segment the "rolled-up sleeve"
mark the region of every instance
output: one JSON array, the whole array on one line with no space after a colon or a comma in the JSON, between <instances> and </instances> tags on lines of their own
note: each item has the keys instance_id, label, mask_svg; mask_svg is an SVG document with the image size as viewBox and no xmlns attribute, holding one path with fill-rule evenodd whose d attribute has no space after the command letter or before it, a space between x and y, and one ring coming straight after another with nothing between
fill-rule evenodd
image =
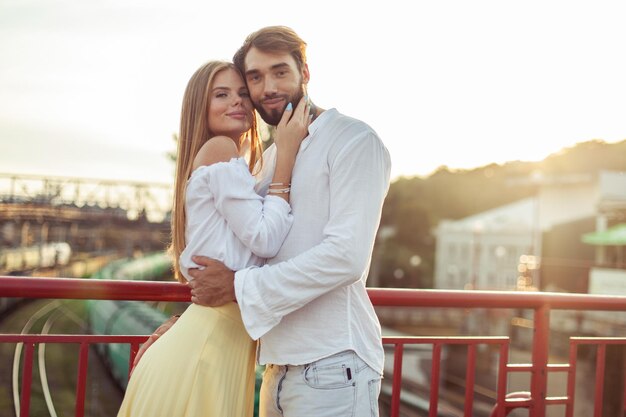
<instances>
[{"instance_id":1,"label":"rolled-up sleeve","mask_svg":"<svg viewBox=\"0 0 626 417\"><path fill-rule=\"evenodd\" d=\"M284 316L300 308L320 296L340 287L351 285L364 277L368 268L384 199L389 188L390 170L390 158L387 150L374 131L367 130L349 140L329 161L329 189L330 195L329 220L324 228L322 242L289 260L272 265L238 271L235 276L235 290L247 331L254 339L258 339L279 323Z\"/></svg>"}]
</instances>

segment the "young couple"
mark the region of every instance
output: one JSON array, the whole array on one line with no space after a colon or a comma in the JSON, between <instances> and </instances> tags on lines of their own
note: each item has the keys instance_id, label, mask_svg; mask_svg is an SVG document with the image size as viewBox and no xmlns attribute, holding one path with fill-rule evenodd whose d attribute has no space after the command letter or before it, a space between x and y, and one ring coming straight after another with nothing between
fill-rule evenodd
<instances>
[{"instance_id":1,"label":"young couple","mask_svg":"<svg viewBox=\"0 0 626 417\"><path fill-rule=\"evenodd\" d=\"M190 79L183 101L172 224L172 248L177 279L190 284L193 304L178 318L163 324L140 350L118 417L161 416L251 417L253 412L255 359L266 367L261 390L260 417L377 416L384 356L379 323L367 294L365 284L383 202L389 186L390 158L378 135L367 124L332 110L319 109L305 94L310 75L306 60L306 43L290 28L279 26L252 32L234 56L234 64L213 61L200 68ZM274 144L261 155L254 108L268 125L276 126Z\"/></svg>"}]
</instances>

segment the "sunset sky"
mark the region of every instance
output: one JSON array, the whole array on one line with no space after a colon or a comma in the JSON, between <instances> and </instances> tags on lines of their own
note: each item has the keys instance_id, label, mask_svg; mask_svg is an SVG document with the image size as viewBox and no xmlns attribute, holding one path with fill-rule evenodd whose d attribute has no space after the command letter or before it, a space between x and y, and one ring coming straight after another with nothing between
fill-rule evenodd
<instances>
[{"instance_id":1,"label":"sunset sky","mask_svg":"<svg viewBox=\"0 0 626 417\"><path fill-rule=\"evenodd\" d=\"M322 1L311 2L277 1L251 2L92 0L0 0L0 172L172 183L173 165L165 155L174 149L173 135L178 129L182 93L191 74L208 59L230 59L247 34L266 25L282 24L292 27L309 43L310 96L321 108L332 108L365 121L379 133L392 155L393 177L429 174L439 166L466 168L515 160L539 160L565 147L596 138L611 142L626 139L626 64L624 58L626 6L621 1L460 1Z\"/></svg>"}]
</instances>

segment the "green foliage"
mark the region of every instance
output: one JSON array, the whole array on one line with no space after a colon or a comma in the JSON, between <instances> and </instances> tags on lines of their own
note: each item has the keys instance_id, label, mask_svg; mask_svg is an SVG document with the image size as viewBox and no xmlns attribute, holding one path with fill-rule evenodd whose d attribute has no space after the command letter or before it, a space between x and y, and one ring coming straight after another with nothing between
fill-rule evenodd
<instances>
[{"instance_id":1,"label":"green foliage","mask_svg":"<svg viewBox=\"0 0 626 417\"><path fill-rule=\"evenodd\" d=\"M602 169L607 170L623 171L626 170L626 140L612 144L608 144L600 140L591 140L591 141L580 143L575 146L561 150L561 151L551 155L542 162L542 171L547 174L595 173Z\"/></svg>"}]
</instances>

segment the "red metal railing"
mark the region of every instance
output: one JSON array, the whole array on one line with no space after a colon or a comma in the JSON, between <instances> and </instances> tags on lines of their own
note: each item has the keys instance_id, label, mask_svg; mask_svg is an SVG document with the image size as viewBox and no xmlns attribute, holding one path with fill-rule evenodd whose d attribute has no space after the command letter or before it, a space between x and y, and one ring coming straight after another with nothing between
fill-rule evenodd
<instances>
[{"instance_id":1,"label":"red metal railing","mask_svg":"<svg viewBox=\"0 0 626 417\"><path fill-rule=\"evenodd\" d=\"M472 416L474 395L476 356L476 347L481 344L499 346L498 377L496 396L498 403L505 403L506 383L505 375L508 357L509 339L504 337L383 337L383 344L394 344L394 354L391 401L391 416L395 417L399 416L399 411L402 387L402 364L405 344L427 344L433 346L431 374L431 388L429 402L429 416L437 416L439 401L439 388L441 365L441 353L444 345L468 345L466 372L467 377L465 389L464 416ZM506 415L502 412L498 412L497 416Z\"/></svg>"},{"instance_id":2,"label":"red metal railing","mask_svg":"<svg viewBox=\"0 0 626 417\"><path fill-rule=\"evenodd\" d=\"M626 338L572 338L570 344L570 358L568 364L548 364L550 310L626 311L626 297L577 294L476 291L410 290L404 289L368 289L369 296L375 306L453 308L532 309L534 313L531 364L508 364L509 342L508 337L384 337L384 343L395 346L391 398L391 416L398 417L402 399L402 365L405 345L422 344L432 345L431 389L428 411L430 417L438 416L442 347L455 344L467 346L467 358L463 416L472 416L475 384L476 346L484 344L497 346L499 351L496 398L491 416L505 417L514 408L528 408L531 417L543 417L548 405L566 405L566 417L573 417L574 406L577 348L582 345L597 345L594 417L601 417L603 409L602 395L605 372L605 350L608 345L626 345ZM56 278L0 277L0 297L70 299L97 299L153 301L189 301L190 296L188 286L172 282L86 280ZM83 416L88 345L95 343L127 343L131 345L131 362L139 345L147 336L32 335L0 335L0 343L25 343L26 349L21 398L21 416L28 416L33 351L35 343L80 343L80 351L75 416ZM567 372L567 394L561 397L551 397L547 395L548 372ZM507 375L514 372L530 372L530 392L507 393Z\"/></svg>"},{"instance_id":3,"label":"red metal railing","mask_svg":"<svg viewBox=\"0 0 626 417\"><path fill-rule=\"evenodd\" d=\"M76 344L80 345L77 381L76 389L75 416L80 417L84 416L85 391L87 379L88 349L90 344L113 343L118 343L129 344L131 348L130 363L131 365L140 346L147 338L147 336L92 335L34 335L24 334L14 335L0 335L0 343L22 343L25 347L24 367L22 371L22 379L20 401L20 417L29 417L31 388L32 382L33 356L35 345L53 343Z\"/></svg>"}]
</instances>

